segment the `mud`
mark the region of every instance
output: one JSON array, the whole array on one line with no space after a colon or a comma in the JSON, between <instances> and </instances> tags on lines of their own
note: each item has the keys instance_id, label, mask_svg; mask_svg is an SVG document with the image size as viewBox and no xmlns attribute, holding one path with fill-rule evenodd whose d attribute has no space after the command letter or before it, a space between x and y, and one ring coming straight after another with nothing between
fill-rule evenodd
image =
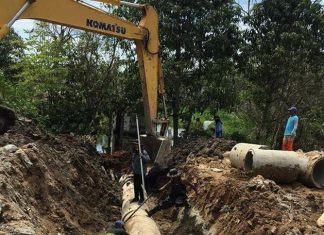
<instances>
[{"instance_id":1,"label":"mud","mask_svg":"<svg viewBox=\"0 0 324 235\"><path fill-rule=\"evenodd\" d=\"M120 217L120 196L119 185L113 181L102 167L102 159L91 144L85 141L81 141L69 135L54 136L44 131L29 120L21 119L9 131L0 137L0 148L9 144L17 146L9 151L0 151L0 234L97 234L112 226L113 222Z\"/></svg>"}]
</instances>

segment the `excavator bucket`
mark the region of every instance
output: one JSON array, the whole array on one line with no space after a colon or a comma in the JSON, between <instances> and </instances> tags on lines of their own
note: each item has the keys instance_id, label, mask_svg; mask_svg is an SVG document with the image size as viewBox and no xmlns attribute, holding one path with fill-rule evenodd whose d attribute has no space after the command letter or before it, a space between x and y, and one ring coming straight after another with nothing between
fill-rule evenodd
<instances>
[{"instance_id":1,"label":"excavator bucket","mask_svg":"<svg viewBox=\"0 0 324 235\"><path fill-rule=\"evenodd\" d=\"M144 135L140 136L141 140L141 144L143 144L144 145L146 150L147 150L152 162L161 169L165 169L169 167L172 162L172 159L170 159L171 145L171 140L163 137L159 137Z\"/></svg>"},{"instance_id":2,"label":"excavator bucket","mask_svg":"<svg viewBox=\"0 0 324 235\"><path fill-rule=\"evenodd\" d=\"M10 127L11 126L15 124L16 118L15 112L11 109L4 106L0 106L0 134L4 134Z\"/></svg>"}]
</instances>

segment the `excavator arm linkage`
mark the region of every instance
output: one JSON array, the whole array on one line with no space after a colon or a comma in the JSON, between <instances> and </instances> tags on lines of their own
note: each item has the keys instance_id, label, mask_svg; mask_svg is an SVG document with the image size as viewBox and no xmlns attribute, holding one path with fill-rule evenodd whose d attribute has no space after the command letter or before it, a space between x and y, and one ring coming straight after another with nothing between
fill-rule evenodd
<instances>
[{"instance_id":1,"label":"excavator arm linkage","mask_svg":"<svg viewBox=\"0 0 324 235\"><path fill-rule=\"evenodd\" d=\"M159 55L158 16L155 9L149 5L139 5L118 0L97 0L101 2L117 5L136 6L142 10L142 17L138 25L115 16L104 11L77 0L0 0L0 38L2 38L8 33L10 28L16 20L23 19L33 19L61 25L123 39L133 40L135 42L138 59L144 107L147 136L155 139L159 139L155 132L156 123L158 123L157 118L157 108L158 96L159 90L164 99L164 87L161 63ZM152 153L153 157L157 155L166 155L161 153L161 145L157 153ZM155 141L148 141L149 144ZM163 138L164 133L161 133Z\"/></svg>"}]
</instances>

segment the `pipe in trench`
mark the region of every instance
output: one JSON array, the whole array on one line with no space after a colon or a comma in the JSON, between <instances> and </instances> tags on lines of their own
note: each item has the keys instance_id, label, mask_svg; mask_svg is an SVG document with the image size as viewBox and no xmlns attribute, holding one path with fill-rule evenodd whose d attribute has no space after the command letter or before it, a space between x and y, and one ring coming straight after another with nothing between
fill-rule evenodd
<instances>
[{"instance_id":1,"label":"pipe in trench","mask_svg":"<svg viewBox=\"0 0 324 235\"><path fill-rule=\"evenodd\" d=\"M239 143L234 146L230 152L230 161L232 166L236 168L245 170L245 163L246 157L250 149L269 149L269 147L265 145L261 145L244 143Z\"/></svg>"},{"instance_id":2,"label":"pipe in trench","mask_svg":"<svg viewBox=\"0 0 324 235\"><path fill-rule=\"evenodd\" d=\"M247 171L252 171L256 175L261 175L266 178L273 180L278 183L290 183L297 180L306 185L319 188L324 188L324 157L323 153L316 152L308 153L299 153L291 151L270 150L252 149L247 154L244 163L244 169Z\"/></svg>"},{"instance_id":3,"label":"pipe in trench","mask_svg":"<svg viewBox=\"0 0 324 235\"><path fill-rule=\"evenodd\" d=\"M119 181L122 185L123 192L122 201L123 201L122 206L122 221L126 221L125 226L126 231L131 235L161 235L161 234L156 224L152 218L148 217L147 211L149 210L148 205L144 204L139 208L140 205L137 202L133 203L129 203L134 197L134 192L133 177L127 175L123 175Z\"/></svg>"}]
</instances>

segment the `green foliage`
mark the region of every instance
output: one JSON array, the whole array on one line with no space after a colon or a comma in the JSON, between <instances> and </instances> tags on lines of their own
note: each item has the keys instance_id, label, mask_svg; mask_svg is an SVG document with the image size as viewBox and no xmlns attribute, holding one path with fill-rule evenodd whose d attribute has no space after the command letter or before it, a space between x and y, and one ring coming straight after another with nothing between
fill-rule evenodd
<instances>
[{"instance_id":1,"label":"green foliage","mask_svg":"<svg viewBox=\"0 0 324 235\"><path fill-rule=\"evenodd\" d=\"M7 36L4 39L0 40L0 68L2 71L5 79L10 82L13 83L17 82L20 78L20 74L22 70L22 67L20 63L19 63L21 59L24 55L24 49L25 49L23 40L19 35L12 30L11 30Z\"/></svg>"},{"instance_id":2,"label":"green foliage","mask_svg":"<svg viewBox=\"0 0 324 235\"><path fill-rule=\"evenodd\" d=\"M324 92L322 88L324 84L324 9L317 1L305 0L268 0L258 1L245 17L241 17L240 7L233 0L215 1L200 0L196 1L184 1L176 0L164 1L151 0L138 2L150 3L156 7L159 13L161 48L166 86L168 112L171 117L176 136L179 127L196 132L200 129L199 125L205 120L213 120L213 114L219 114L223 122L224 136L239 141L267 143L279 149L287 114L287 108L292 105L298 105L300 119L300 126L297 133L296 146L306 149L323 147L324 126L323 121ZM36 120L56 132L96 133L105 133L115 116L121 117L124 112L142 112L141 87L135 50L132 42L74 30L45 23L40 23L31 31L28 40L23 40L13 31L4 39L0 41L0 102L12 107L22 114ZM109 11L133 22L138 22L140 15L139 9L127 8L109 8ZM195 122L196 117L200 118L200 123Z\"/></svg>"},{"instance_id":3,"label":"green foliage","mask_svg":"<svg viewBox=\"0 0 324 235\"><path fill-rule=\"evenodd\" d=\"M323 76L324 48L324 18L323 7L318 3L307 0L290 0L286 1L274 0L265 0L255 5L251 15L245 19L249 26L245 32L246 45L242 49L241 60L243 75L250 81L242 83L246 85L245 90L240 93L245 99L242 106L244 111L256 123L255 136L258 142L266 142L278 146L281 138L281 134L285 124L287 108L292 105L296 105L302 110L312 109L323 96L323 92L312 92L323 86ZM301 112L301 116L307 113Z\"/></svg>"},{"instance_id":4,"label":"green foliage","mask_svg":"<svg viewBox=\"0 0 324 235\"><path fill-rule=\"evenodd\" d=\"M217 114L220 118L223 124L223 137L226 138L235 140L239 142L250 142L252 138L251 131L253 128L253 124L248 117L241 113L224 111L225 110L220 110ZM215 124L214 119L214 113L206 111L201 114L197 113L194 115L194 119L199 118L201 124L200 129L201 130L203 121L213 121L208 127L208 129L203 133L210 136L214 135ZM202 131L197 132L197 128L193 125L190 132L197 133Z\"/></svg>"},{"instance_id":5,"label":"green foliage","mask_svg":"<svg viewBox=\"0 0 324 235\"><path fill-rule=\"evenodd\" d=\"M226 109L234 104L236 97L234 82L235 76L235 67L234 58L238 50L241 39L238 25L240 12L232 0L220 1L208 1L204 0L194 1L181 1L177 0L167 1L155 1L153 0L149 2L156 7L160 16L160 30L164 71L170 110L173 116L173 121L176 137L180 118L186 121L185 128L189 129L192 114L196 112L203 112L207 109Z\"/></svg>"}]
</instances>

